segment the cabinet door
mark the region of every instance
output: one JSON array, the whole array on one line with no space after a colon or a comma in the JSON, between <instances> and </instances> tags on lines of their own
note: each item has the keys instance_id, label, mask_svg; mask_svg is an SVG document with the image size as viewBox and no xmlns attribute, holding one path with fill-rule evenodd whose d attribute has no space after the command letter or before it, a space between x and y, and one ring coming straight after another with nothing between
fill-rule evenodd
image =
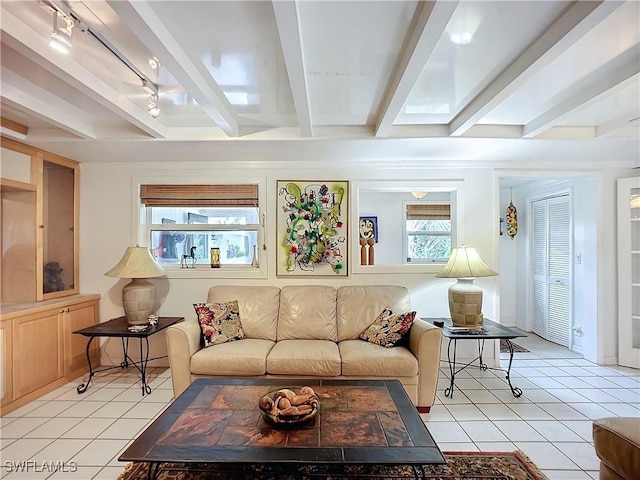
<instances>
[{"instance_id":1,"label":"cabinet door","mask_svg":"<svg viewBox=\"0 0 640 480\"><path fill-rule=\"evenodd\" d=\"M72 332L94 325L98 322L98 305L97 301L84 303L70 306L64 308L63 317L65 345L65 376L72 380L77 376L82 374L88 371L88 365L86 355L86 348L89 338ZM99 362L100 343L98 338L92 342L90 351L92 366L97 366Z\"/></svg>"},{"instance_id":2,"label":"cabinet door","mask_svg":"<svg viewBox=\"0 0 640 480\"><path fill-rule=\"evenodd\" d=\"M58 379L63 376L63 354L62 327L59 313L60 309L56 309L20 318L14 319L13 330L13 393L17 397L27 394Z\"/></svg>"},{"instance_id":3,"label":"cabinet door","mask_svg":"<svg viewBox=\"0 0 640 480\"><path fill-rule=\"evenodd\" d=\"M73 163L65 164L45 158L42 164L42 194L40 207L42 244L42 286L41 294L43 299L53 298L69 295L78 292L77 247L77 185L78 181L77 168Z\"/></svg>"},{"instance_id":4,"label":"cabinet door","mask_svg":"<svg viewBox=\"0 0 640 480\"><path fill-rule=\"evenodd\" d=\"M4 405L13 400L12 381L12 364L11 360L12 356L12 320L7 320L0 323L0 380L0 384L1 404Z\"/></svg>"}]
</instances>

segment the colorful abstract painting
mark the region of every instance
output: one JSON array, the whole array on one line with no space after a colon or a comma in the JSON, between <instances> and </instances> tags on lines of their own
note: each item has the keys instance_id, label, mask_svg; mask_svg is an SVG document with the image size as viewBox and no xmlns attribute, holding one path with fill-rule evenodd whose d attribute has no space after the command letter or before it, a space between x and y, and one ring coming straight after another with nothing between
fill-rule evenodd
<instances>
[{"instance_id":1,"label":"colorful abstract painting","mask_svg":"<svg viewBox=\"0 0 640 480\"><path fill-rule=\"evenodd\" d=\"M347 276L347 261L348 181L277 181L278 198L277 247L277 275L292 276Z\"/></svg>"}]
</instances>

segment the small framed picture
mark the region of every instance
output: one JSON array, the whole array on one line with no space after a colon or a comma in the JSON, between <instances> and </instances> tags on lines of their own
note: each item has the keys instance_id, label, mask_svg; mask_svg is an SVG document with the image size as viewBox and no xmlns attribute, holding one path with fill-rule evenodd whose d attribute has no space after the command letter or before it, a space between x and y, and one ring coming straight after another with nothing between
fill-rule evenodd
<instances>
[{"instance_id":1,"label":"small framed picture","mask_svg":"<svg viewBox=\"0 0 640 480\"><path fill-rule=\"evenodd\" d=\"M378 243L378 233L377 216L367 216L365 217L359 217L359 238L367 240L373 238L375 243Z\"/></svg>"}]
</instances>

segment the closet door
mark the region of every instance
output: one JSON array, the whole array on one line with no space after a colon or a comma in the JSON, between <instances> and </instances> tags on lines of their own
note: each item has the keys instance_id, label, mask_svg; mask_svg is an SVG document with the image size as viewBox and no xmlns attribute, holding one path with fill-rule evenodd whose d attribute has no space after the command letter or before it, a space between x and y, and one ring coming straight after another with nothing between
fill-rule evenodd
<instances>
[{"instance_id":1,"label":"closet door","mask_svg":"<svg viewBox=\"0 0 640 480\"><path fill-rule=\"evenodd\" d=\"M548 340L566 347L571 347L571 314L572 310L571 275L571 217L570 200L568 194L532 202L532 242L533 262L532 269L534 333Z\"/></svg>"}]
</instances>

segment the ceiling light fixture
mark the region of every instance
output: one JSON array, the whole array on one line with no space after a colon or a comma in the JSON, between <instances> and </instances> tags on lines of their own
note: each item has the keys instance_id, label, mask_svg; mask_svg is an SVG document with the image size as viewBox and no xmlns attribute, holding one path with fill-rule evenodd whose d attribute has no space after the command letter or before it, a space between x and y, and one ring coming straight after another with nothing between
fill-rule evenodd
<instances>
[{"instance_id":1,"label":"ceiling light fixture","mask_svg":"<svg viewBox=\"0 0 640 480\"><path fill-rule=\"evenodd\" d=\"M150 115L154 118L158 117L160 114L160 109L158 105L158 95L156 94L151 94L148 105L147 110Z\"/></svg>"},{"instance_id":2,"label":"ceiling light fixture","mask_svg":"<svg viewBox=\"0 0 640 480\"><path fill-rule=\"evenodd\" d=\"M70 17L59 11L53 11L53 30L49 44L53 48L59 52L67 54L69 53L72 46L72 32L74 24L74 20Z\"/></svg>"},{"instance_id":3,"label":"ceiling light fixture","mask_svg":"<svg viewBox=\"0 0 640 480\"><path fill-rule=\"evenodd\" d=\"M420 200L426 196L428 192L420 191L412 191L411 193L413 197L417 200Z\"/></svg>"}]
</instances>

